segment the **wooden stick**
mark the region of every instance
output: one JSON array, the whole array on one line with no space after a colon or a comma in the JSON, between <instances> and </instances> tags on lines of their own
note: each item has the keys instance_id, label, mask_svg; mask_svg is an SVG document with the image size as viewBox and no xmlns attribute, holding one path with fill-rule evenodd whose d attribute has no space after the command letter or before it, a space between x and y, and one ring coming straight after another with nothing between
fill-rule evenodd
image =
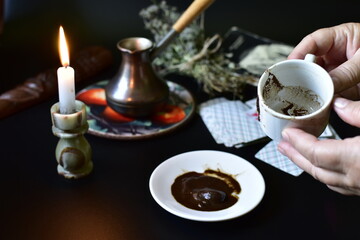
<instances>
[{"instance_id":1,"label":"wooden stick","mask_svg":"<svg viewBox=\"0 0 360 240\"><path fill-rule=\"evenodd\" d=\"M185 27L189 24L207 8L215 1L213 0L195 0L186 10L180 17L173 26L174 30L179 33L182 32Z\"/></svg>"},{"instance_id":2,"label":"wooden stick","mask_svg":"<svg viewBox=\"0 0 360 240\"><path fill-rule=\"evenodd\" d=\"M58 91L56 68L52 68L43 72L34 77L28 79L13 89L6 92L0 95L0 119L2 119L46 100L56 95ZM75 70L76 83L83 83L90 78L94 76L112 64L112 55L110 51L102 47L97 46L93 46L80 51L72 60L72 65Z\"/></svg>"}]
</instances>

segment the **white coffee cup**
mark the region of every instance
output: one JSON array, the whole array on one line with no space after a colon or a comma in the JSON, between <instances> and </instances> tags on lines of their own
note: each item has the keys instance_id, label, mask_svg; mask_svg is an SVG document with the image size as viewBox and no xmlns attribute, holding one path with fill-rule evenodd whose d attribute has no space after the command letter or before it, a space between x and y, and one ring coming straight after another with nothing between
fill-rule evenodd
<instances>
[{"instance_id":1,"label":"white coffee cup","mask_svg":"<svg viewBox=\"0 0 360 240\"><path fill-rule=\"evenodd\" d=\"M257 92L258 96L258 109L260 124L266 135L276 141L283 139L281 134L284 129L289 127L301 129L317 137L320 136L328 124L331 105L334 93L334 87L332 79L326 70L314 62L315 56L311 54L307 54L304 60L297 59L287 60L274 64L263 73L259 80ZM271 94L267 93L270 86L269 81L274 75L281 86L275 89L281 89L282 92L278 92L278 96L273 94L276 90L272 90ZM306 112L309 110L309 113L299 116L295 114L289 114L288 109L291 104L296 106L300 102L305 106L301 107L301 111L295 109L292 113L301 112ZM282 111L274 110L276 104L274 104L277 100L283 104L288 104L287 107L282 108ZM307 107L312 105L319 106L317 110L306 109ZM281 98L283 91L287 93L283 95L291 98L286 100ZM299 88L307 91L297 91L300 93L292 95L292 93ZM272 94L276 97L266 99L263 95L267 96ZM314 92L318 98L317 100L312 99L308 96L314 96ZM303 98L298 96L305 94ZM273 104L273 106L268 105Z\"/></svg>"}]
</instances>

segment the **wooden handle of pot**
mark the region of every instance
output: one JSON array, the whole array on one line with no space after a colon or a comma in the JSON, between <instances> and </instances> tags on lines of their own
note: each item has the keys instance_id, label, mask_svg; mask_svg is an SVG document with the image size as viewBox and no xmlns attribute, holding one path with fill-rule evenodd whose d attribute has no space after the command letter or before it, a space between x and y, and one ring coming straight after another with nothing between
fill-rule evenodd
<instances>
[{"instance_id":1,"label":"wooden handle of pot","mask_svg":"<svg viewBox=\"0 0 360 240\"><path fill-rule=\"evenodd\" d=\"M189 24L198 16L208 7L215 1L213 0L194 0L194 2L190 5L173 26L173 29L178 33L182 32L185 27Z\"/></svg>"}]
</instances>

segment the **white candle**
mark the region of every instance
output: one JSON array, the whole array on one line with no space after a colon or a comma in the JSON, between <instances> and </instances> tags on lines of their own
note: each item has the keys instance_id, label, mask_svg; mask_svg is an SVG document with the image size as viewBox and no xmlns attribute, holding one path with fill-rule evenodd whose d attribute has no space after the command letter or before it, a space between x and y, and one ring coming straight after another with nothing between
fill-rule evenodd
<instances>
[{"instance_id":1,"label":"white candle","mask_svg":"<svg viewBox=\"0 0 360 240\"><path fill-rule=\"evenodd\" d=\"M75 77L75 73L73 68L69 66L69 53L64 32L63 28L60 25L59 34L59 49L61 62L63 67L58 68L57 73L58 80L59 102L60 114L70 114L75 112L75 86L74 81Z\"/></svg>"}]
</instances>

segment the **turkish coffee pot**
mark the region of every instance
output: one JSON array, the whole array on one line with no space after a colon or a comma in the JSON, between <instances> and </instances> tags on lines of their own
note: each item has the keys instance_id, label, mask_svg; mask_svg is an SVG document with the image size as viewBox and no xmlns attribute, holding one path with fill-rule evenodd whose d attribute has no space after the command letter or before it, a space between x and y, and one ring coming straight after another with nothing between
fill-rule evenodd
<instances>
[{"instance_id":1,"label":"turkish coffee pot","mask_svg":"<svg viewBox=\"0 0 360 240\"><path fill-rule=\"evenodd\" d=\"M174 39L198 16L209 6L213 3L214 0L195 0L179 18L165 37L156 45L148 39L140 37L125 38L117 43L117 47L120 51L122 59L118 72L109 82L105 89L107 102L109 106L117 112L130 117L146 117L165 104L169 96L169 88L167 84L153 69L152 62L169 44Z\"/></svg>"}]
</instances>

